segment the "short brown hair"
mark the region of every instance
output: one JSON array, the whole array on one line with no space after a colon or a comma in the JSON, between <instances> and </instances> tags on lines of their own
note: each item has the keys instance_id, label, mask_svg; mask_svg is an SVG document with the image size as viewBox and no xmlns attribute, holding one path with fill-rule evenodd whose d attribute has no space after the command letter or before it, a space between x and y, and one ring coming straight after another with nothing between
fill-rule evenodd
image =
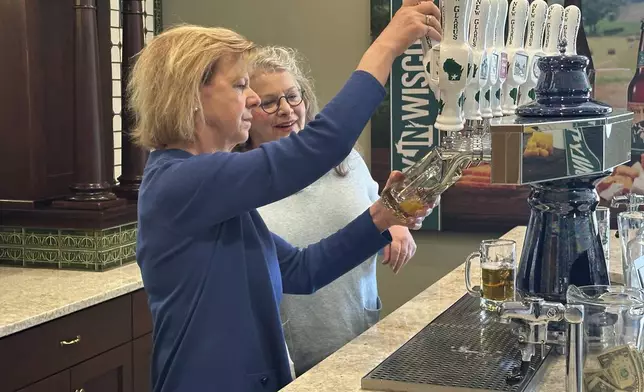
<instances>
[{"instance_id":1,"label":"short brown hair","mask_svg":"<svg viewBox=\"0 0 644 392\"><path fill-rule=\"evenodd\" d=\"M154 38L138 55L130 76L127 88L129 106L136 118L136 125L131 135L135 143L147 149L159 149L171 144L194 141L195 126L194 121L195 109L202 110L199 94L200 87L211 79L218 61L227 56L242 56L251 52L255 47L254 43L230 29L204 27L192 25L181 25L167 30Z\"/></svg>"}]
</instances>

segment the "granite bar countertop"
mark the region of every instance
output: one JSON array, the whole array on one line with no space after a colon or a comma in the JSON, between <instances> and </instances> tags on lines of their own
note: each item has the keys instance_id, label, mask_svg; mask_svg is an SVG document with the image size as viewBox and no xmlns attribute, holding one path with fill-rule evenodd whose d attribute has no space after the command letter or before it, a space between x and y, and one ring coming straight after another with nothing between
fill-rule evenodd
<instances>
[{"instance_id":1,"label":"granite bar countertop","mask_svg":"<svg viewBox=\"0 0 644 392\"><path fill-rule=\"evenodd\" d=\"M135 291L143 286L139 267L135 262L115 269L103 272L98 272L40 269L9 267L0 267L0 338L29 328Z\"/></svg>"},{"instance_id":2,"label":"granite bar countertop","mask_svg":"<svg viewBox=\"0 0 644 392\"><path fill-rule=\"evenodd\" d=\"M464 264L462 264L359 336L287 386L281 391L288 392L344 392L361 391L361 379L415 335L440 314L448 308L466 293L464 281ZM557 357L551 364L538 389L549 392L565 392L565 357ZM610 242L610 262L611 281L618 283L622 281L620 243L612 231ZM515 228L501 238L515 240L517 257L521 254L526 227L522 226ZM473 267L472 276L474 283L479 277L476 272L481 270Z\"/></svg>"}]
</instances>

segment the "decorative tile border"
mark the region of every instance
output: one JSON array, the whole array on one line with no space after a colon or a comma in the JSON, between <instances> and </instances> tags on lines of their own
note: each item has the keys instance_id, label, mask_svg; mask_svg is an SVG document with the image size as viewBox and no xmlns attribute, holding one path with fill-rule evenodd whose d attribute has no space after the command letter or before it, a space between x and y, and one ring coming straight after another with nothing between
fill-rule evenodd
<instances>
[{"instance_id":1,"label":"decorative tile border","mask_svg":"<svg viewBox=\"0 0 644 392\"><path fill-rule=\"evenodd\" d=\"M137 223L132 223L103 230L78 230L27 228L0 226L0 265L4 265L37 268L71 269L93 271L103 271L133 262L135 258Z\"/></svg>"}]
</instances>

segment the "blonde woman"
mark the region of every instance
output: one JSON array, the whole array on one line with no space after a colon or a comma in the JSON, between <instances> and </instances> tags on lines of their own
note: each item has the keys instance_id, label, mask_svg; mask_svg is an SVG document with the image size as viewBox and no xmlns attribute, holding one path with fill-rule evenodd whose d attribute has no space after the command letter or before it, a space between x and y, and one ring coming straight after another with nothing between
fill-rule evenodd
<instances>
[{"instance_id":1,"label":"blonde woman","mask_svg":"<svg viewBox=\"0 0 644 392\"><path fill-rule=\"evenodd\" d=\"M401 223L378 201L336 234L304 249L297 249L270 232L255 209L293 194L315 181L348 155L363 127L383 97L385 83L392 60L423 34L439 35L439 10L430 2L402 8L366 53L342 90L300 134L245 153L233 153L231 148L247 139L254 108L261 102L249 85L247 58L255 46L239 34L226 29L183 26L168 30L151 41L138 56L128 86L131 106L138 123L132 135L138 144L152 150L145 169L139 195L137 257L153 318L152 383L154 392L197 391L277 391L291 380L279 311L282 293L312 293L351 269L390 241L389 227ZM402 223L409 227L418 227L425 214Z\"/></svg>"},{"instance_id":2,"label":"blonde woman","mask_svg":"<svg viewBox=\"0 0 644 392\"><path fill-rule=\"evenodd\" d=\"M376 253L352 270L312 295L284 295L281 306L282 320L286 323L284 332L295 367L296 374L300 375L367 329L378 321L381 305L378 295L376 276ZM317 181L295 195L257 209L270 230L295 246L302 247L319 241L344 227L378 199L378 185L372 178L364 161L356 150L352 150L347 158ZM260 105L253 110L253 120L244 150L254 149L266 143L284 138L303 129L319 112L312 81L305 74L300 56L294 49L271 46L262 48L251 56L251 85L260 98ZM393 241L384 248L384 262L397 272L413 255L417 247L407 227L395 226L389 229Z\"/></svg>"}]
</instances>

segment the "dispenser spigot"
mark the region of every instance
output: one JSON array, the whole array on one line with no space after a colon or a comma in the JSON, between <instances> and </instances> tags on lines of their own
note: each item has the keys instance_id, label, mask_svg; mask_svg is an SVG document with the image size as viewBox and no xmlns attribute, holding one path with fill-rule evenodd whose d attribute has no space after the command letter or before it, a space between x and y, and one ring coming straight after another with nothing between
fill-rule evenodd
<instances>
[{"instance_id":1,"label":"dispenser spigot","mask_svg":"<svg viewBox=\"0 0 644 392\"><path fill-rule=\"evenodd\" d=\"M518 334L519 348L521 352L521 366L515 367L507 379L508 384L515 384L523 380L529 368L531 360L534 354L536 345L545 346L547 339L548 323L564 321L568 324L567 349L567 386L566 391L577 391L582 392L583 386L583 331L582 327L583 317L583 308L578 305L566 305L554 302L548 302L541 298L533 297L528 297L518 302L508 302L501 304L497 312L501 321L514 321L518 323Z\"/></svg>"},{"instance_id":2,"label":"dispenser spigot","mask_svg":"<svg viewBox=\"0 0 644 392\"><path fill-rule=\"evenodd\" d=\"M628 211L638 211L640 206L644 205L644 195L641 195L633 193L629 193L625 195L620 195L614 196L611 200L611 207L616 208L622 206L626 206Z\"/></svg>"}]
</instances>

